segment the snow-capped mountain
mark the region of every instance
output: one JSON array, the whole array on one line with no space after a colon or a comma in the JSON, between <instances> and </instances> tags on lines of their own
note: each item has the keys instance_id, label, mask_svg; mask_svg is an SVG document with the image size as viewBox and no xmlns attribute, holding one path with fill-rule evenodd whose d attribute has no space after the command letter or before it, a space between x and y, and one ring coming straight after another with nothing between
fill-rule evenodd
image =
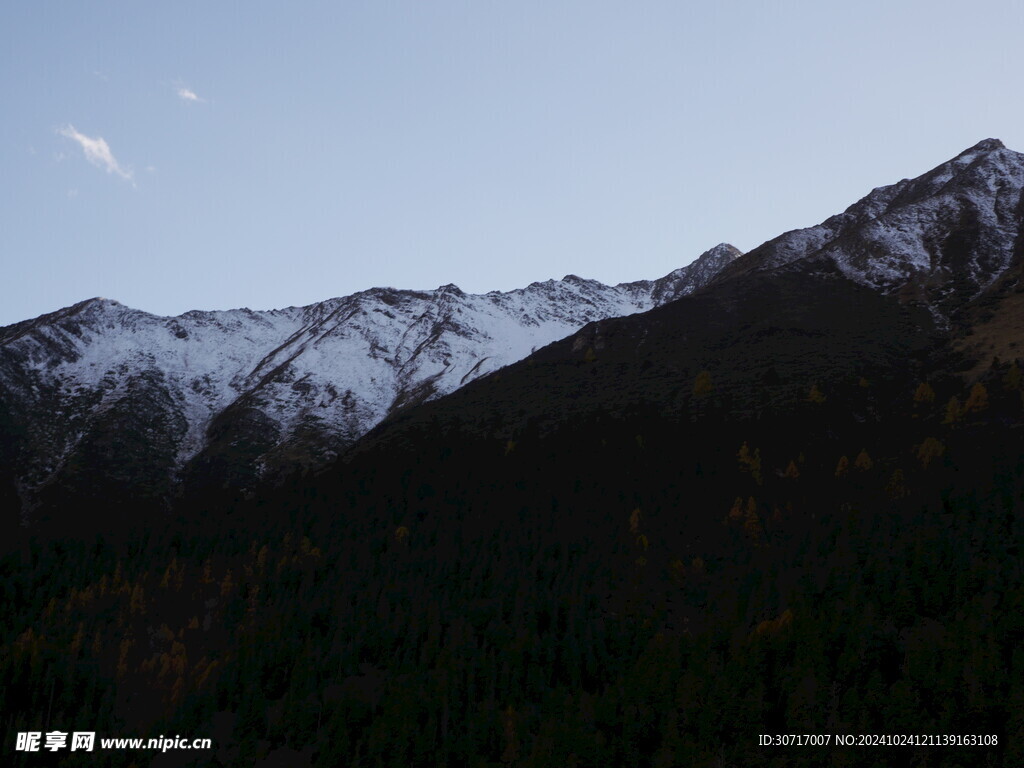
<instances>
[{"instance_id":1,"label":"snow-capped mountain","mask_svg":"<svg viewBox=\"0 0 1024 768\"><path fill-rule=\"evenodd\" d=\"M928 310L939 328L970 325L978 332L980 316L966 321L962 310L1000 301L999 317L976 335L987 348L1009 348L1002 326L1017 323L1014 303L1002 300L1014 290L1024 259L1024 156L989 138L918 178L875 189L845 211L811 228L785 233L745 255L724 244L661 279L610 286L571 275L510 292L467 295L452 284L428 292L379 288L305 307L270 311L190 312L175 318L158 317L98 298L0 331L0 505L11 499L25 513L44 503L50 488L66 498L96 498L112 487L157 505L183 487L244 489L256 478L324 464L393 412L450 393L592 323L655 309L706 286L722 286L743 275L777 274L791 302L801 302L796 276L830 275Z\"/></svg>"},{"instance_id":2,"label":"snow-capped mountain","mask_svg":"<svg viewBox=\"0 0 1024 768\"><path fill-rule=\"evenodd\" d=\"M844 212L810 228L788 232L749 252L717 276L720 281L742 272L780 269L796 262L828 261L855 282L926 305L942 324L962 305L980 294L1006 271L1015 255L1024 251L1021 222L1024 218L1024 154L1007 149L998 139L986 139L922 176L875 189Z\"/></svg>"},{"instance_id":3,"label":"snow-capped mountain","mask_svg":"<svg viewBox=\"0 0 1024 768\"><path fill-rule=\"evenodd\" d=\"M571 458L576 434L598 435L602 446L635 437L639 446L658 430L669 443L694 440L691 426L715 418L738 435L763 419L778 418L783 425L810 402L861 400L863 408L853 416L855 440L873 444L883 403L908 403L920 383L929 381L962 399L965 395L955 382L1006 369L1009 360L1019 369L1024 329L1024 155L1008 150L997 140L985 140L919 178L876 189L845 211L814 227L786 233L732 261L700 291L647 312L595 322L494 376L469 384L451 396L391 418L346 453L341 465L366 460L371 467L410 445L488 445L493 435L533 447L551 435L577 478L596 457L581 447L578 462ZM806 422L791 435L772 437L773 441L793 440L791 451L799 455L809 434L832 424Z\"/></svg>"},{"instance_id":4,"label":"snow-capped mountain","mask_svg":"<svg viewBox=\"0 0 1024 768\"><path fill-rule=\"evenodd\" d=\"M698 289L741 253L725 243L660 279L609 286L572 275L512 291L470 295L449 284L429 292L378 288L308 306L269 311L192 311L178 317L157 317L101 297L0 330L0 427L5 434L0 461L16 468L11 474L26 507L31 507L37 492L54 482L94 484L97 473L163 494L181 477L200 476L204 481L240 485L265 472L323 463L398 408L447 394L470 381L513 362L595 320L646 311Z\"/></svg>"}]
</instances>

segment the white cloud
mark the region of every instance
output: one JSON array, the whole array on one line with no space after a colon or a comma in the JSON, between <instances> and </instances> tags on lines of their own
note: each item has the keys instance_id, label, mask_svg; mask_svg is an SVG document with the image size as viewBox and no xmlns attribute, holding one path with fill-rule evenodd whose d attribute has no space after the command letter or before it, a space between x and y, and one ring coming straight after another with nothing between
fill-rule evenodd
<instances>
[{"instance_id":1,"label":"white cloud","mask_svg":"<svg viewBox=\"0 0 1024 768\"><path fill-rule=\"evenodd\" d=\"M191 102L205 103L206 100L197 95L194 91L180 83L176 85L176 91L178 96L182 101Z\"/></svg>"},{"instance_id":2,"label":"white cloud","mask_svg":"<svg viewBox=\"0 0 1024 768\"><path fill-rule=\"evenodd\" d=\"M101 137L91 138L77 131L71 124L57 131L59 134L76 142L81 146L87 160L92 164L105 170L108 174L113 173L119 175L124 179L133 182L133 171L129 168L123 168L113 155L107 142Z\"/></svg>"}]
</instances>

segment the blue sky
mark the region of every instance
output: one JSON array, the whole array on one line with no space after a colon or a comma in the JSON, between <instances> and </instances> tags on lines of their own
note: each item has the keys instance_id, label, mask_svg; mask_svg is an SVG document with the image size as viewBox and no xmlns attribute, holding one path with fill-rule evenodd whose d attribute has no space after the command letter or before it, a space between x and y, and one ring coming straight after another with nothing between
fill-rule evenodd
<instances>
[{"instance_id":1,"label":"blue sky","mask_svg":"<svg viewBox=\"0 0 1024 768\"><path fill-rule=\"evenodd\" d=\"M788 229L815 224L878 186L921 173L988 136L1024 151L1024 103L1019 92L1024 63L1024 3L1013 2L636 2L487 1L166 3L41 1L0 4L0 324L16 322L99 294L157 314L245 306L261 309L308 303L378 285L428 289L451 281L472 292L510 288L571 273L610 282L659 277L723 240L747 250Z\"/></svg>"}]
</instances>

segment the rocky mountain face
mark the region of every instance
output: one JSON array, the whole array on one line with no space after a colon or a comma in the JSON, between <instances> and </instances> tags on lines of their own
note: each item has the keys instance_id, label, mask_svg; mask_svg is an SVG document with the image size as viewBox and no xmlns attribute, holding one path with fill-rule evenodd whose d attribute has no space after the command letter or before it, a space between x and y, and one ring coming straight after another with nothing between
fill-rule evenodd
<instances>
[{"instance_id":1,"label":"rocky mountain face","mask_svg":"<svg viewBox=\"0 0 1024 768\"><path fill-rule=\"evenodd\" d=\"M178 317L157 317L106 299L95 299L0 330L0 421L5 437L2 448L8 498L19 497L27 512L52 489L88 498L103 493L110 483L132 489L132 496L155 503L181 481L239 487L276 470L323 464L392 412L451 392L470 381L513 362L595 320L645 311L699 289L740 253L725 243L660 279L609 286L572 275L507 292L470 295L449 284L429 292L378 288L304 307L258 312L246 309L217 312L193 311Z\"/></svg>"}]
</instances>

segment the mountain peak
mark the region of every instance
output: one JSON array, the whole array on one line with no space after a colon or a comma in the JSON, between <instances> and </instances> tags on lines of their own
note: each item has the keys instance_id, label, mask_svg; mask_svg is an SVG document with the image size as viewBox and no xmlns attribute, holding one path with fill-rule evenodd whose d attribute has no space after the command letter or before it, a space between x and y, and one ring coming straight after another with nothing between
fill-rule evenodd
<instances>
[{"instance_id":1,"label":"mountain peak","mask_svg":"<svg viewBox=\"0 0 1024 768\"><path fill-rule=\"evenodd\" d=\"M1017 239L1023 228L1021 202L1024 191L1024 155L1007 149L1000 140L986 139L921 176L877 188L843 212L813 227L788 232L762 245L716 278L720 281L741 272L771 270L798 262L831 261L848 279L886 293L897 293L905 300L927 306L941 324L996 281L1014 263Z\"/></svg>"},{"instance_id":2,"label":"mountain peak","mask_svg":"<svg viewBox=\"0 0 1024 768\"><path fill-rule=\"evenodd\" d=\"M677 270L670 274L675 275L687 270L700 269L712 269L716 272L741 256L743 252L731 244L723 242L705 251L688 266Z\"/></svg>"},{"instance_id":3,"label":"mountain peak","mask_svg":"<svg viewBox=\"0 0 1024 768\"><path fill-rule=\"evenodd\" d=\"M742 251L727 243L720 243L703 253L690 263L653 282L652 296L655 307L675 300L700 289L707 285L728 265L742 255Z\"/></svg>"},{"instance_id":4,"label":"mountain peak","mask_svg":"<svg viewBox=\"0 0 1024 768\"><path fill-rule=\"evenodd\" d=\"M560 282L578 284L586 284L597 283L597 281L590 279L581 277L575 274L571 273L565 275Z\"/></svg>"},{"instance_id":5,"label":"mountain peak","mask_svg":"<svg viewBox=\"0 0 1024 768\"><path fill-rule=\"evenodd\" d=\"M722 242L702 254L696 261L707 258L726 258L730 260L737 258L744 253L730 243Z\"/></svg>"},{"instance_id":6,"label":"mountain peak","mask_svg":"<svg viewBox=\"0 0 1024 768\"><path fill-rule=\"evenodd\" d=\"M994 163L1001 164L1008 158L1012 164L1016 159L1024 158L1024 155L1008 150L1001 140L993 138L989 138L981 141L971 147L966 149L950 160L934 169L930 174L926 174L921 178L926 179L932 174L957 173L980 162L986 165Z\"/></svg>"},{"instance_id":7,"label":"mountain peak","mask_svg":"<svg viewBox=\"0 0 1024 768\"><path fill-rule=\"evenodd\" d=\"M1001 140L994 138L988 138L979 142L972 147L961 153L961 156L971 153L991 152L1006 148Z\"/></svg>"}]
</instances>

